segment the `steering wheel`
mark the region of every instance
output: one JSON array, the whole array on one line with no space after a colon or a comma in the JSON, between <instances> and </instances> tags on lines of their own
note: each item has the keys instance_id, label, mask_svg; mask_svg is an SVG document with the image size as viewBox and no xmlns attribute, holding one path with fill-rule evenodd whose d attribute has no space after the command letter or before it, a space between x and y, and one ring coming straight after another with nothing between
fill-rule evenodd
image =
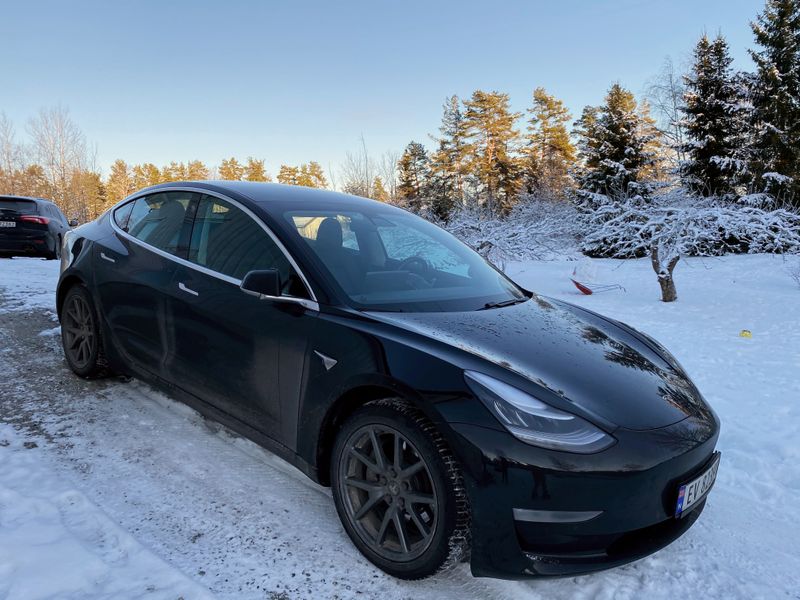
<instances>
[{"instance_id":1,"label":"steering wheel","mask_svg":"<svg viewBox=\"0 0 800 600\"><path fill-rule=\"evenodd\" d=\"M405 270L420 276L426 279L430 269L430 264L423 258L417 255L411 256L401 261L400 265L398 266L398 270L404 271Z\"/></svg>"}]
</instances>

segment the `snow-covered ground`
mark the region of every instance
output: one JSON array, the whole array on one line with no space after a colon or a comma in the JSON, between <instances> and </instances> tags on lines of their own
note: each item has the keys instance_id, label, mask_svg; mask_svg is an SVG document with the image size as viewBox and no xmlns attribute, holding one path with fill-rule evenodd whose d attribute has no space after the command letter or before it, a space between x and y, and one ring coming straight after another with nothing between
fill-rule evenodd
<instances>
[{"instance_id":1,"label":"snow-covered ground","mask_svg":"<svg viewBox=\"0 0 800 600\"><path fill-rule=\"evenodd\" d=\"M717 598L800 598L800 310L800 291L780 257L756 255L681 261L675 273L679 302L663 305L649 261L591 261L598 281L622 284L627 290L581 297L568 281L575 262L531 262L507 264L508 274L532 290L571 301L628 322L661 340L683 364L722 419L722 464L705 513L684 537L655 555L621 568L589 576L549 581L509 582L471 578L465 565L446 575L415 583L390 579L361 558L340 527L328 492L267 452L205 420L190 409L135 381L86 382L70 375L63 362L53 308L57 263L28 259L0 260L0 599L73 598L438 598L669 598L700 595ZM745 328L753 337L739 336Z\"/></svg>"}]
</instances>

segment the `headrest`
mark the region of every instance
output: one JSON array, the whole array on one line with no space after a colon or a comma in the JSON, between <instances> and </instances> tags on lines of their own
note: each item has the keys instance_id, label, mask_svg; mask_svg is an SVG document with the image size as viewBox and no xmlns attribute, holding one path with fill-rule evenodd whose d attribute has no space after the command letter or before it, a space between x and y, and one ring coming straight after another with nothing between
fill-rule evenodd
<instances>
[{"instance_id":1,"label":"headrest","mask_svg":"<svg viewBox=\"0 0 800 600\"><path fill-rule=\"evenodd\" d=\"M341 248L343 239L342 229L341 225L337 219L332 217L328 217L323 220L318 229L316 238L317 246L320 250L333 250Z\"/></svg>"}]
</instances>

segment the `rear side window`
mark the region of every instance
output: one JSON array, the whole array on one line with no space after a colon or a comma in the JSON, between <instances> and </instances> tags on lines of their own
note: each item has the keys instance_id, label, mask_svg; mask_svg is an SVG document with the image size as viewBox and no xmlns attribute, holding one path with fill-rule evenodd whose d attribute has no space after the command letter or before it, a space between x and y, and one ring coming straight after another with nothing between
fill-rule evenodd
<instances>
[{"instance_id":1,"label":"rear side window","mask_svg":"<svg viewBox=\"0 0 800 600\"><path fill-rule=\"evenodd\" d=\"M189 260L216 272L240 280L250 271L276 268L279 271L284 294L307 299L308 295L302 282L282 251L265 230L249 215L232 204L212 196L203 196L198 206L189 247Z\"/></svg>"},{"instance_id":2,"label":"rear side window","mask_svg":"<svg viewBox=\"0 0 800 600\"><path fill-rule=\"evenodd\" d=\"M154 247L172 254L179 254L180 248L186 244L191 226L191 213L190 206L197 195L190 192L165 192L139 198L132 203L124 230L134 237ZM120 213L119 217L123 218L124 214Z\"/></svg>"},{"instance_id":3,"label":"rear side window","mask_svg":"<svg viewBox=\"0 0 800 600\"><path fill-rule=\"evenodd\" d=\"M11 215L17 214L20 215L39 215L38 206L35 201L28 200L6 199L0 198L0 213L5 213Z\"/></svg>"}]
</instances>

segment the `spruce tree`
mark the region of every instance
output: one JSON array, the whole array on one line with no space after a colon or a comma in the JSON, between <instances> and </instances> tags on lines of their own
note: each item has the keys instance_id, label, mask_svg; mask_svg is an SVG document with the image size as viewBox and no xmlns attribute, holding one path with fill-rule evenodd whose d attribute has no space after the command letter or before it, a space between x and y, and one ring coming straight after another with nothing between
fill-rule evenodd
<instances>
[{"instance_id":1,"label":"spruce tree","mask_svg":"<svg viewBox=\"0 0 800 600\"><path fill-rule=\"evenodd\" d=\"M464 126L467 138L465 149L472 172L483 187L486 193L485 203L490 215L511 208L519 187L520 179L520 165L514 154L519 134L515 127L515 122L521 114L511 112L508 95L496 92L485 92L477 89L469 100L465 101Z\"/></svg>"},{"instance_id":2,"label":"spruce tree","mask_svg":"<svg viewBox=\"0 0 800 600\"><path fill-rule=\"evenodd\" d=\"M729 196L733 194L735 187L742 179L743 166L740 160L740 150L744 143L743 133L745 129L742 92L736 75L731 68L732 61L726 40L720 35L711 42L705 34L698 42L694 51L694 60L690 73L684 77L686 89L684 95L685 105L681 108L685 115L683 123L687 141L681 148L685 157L680 169L682 181L690 190L705 196Z\"/></svg>"},{"instance_id":3,"label":"spruce tree","mask_svg":"<svg viewBox=\"0 0 800 600\"><path fill-rule=\"evenodd\" d=\"M445 203L454 205L463 201L464 195L464 182L467 171L465 151L466 147L465 121L458 96L454 95L446 99L443 108L442 124L439 129L441 137L435 139L438 143L438 148L431 158L431 182L432 192Z\"/></svg>"},{"instance_id":4,"label":"spruce tree","mask_svg":"<svg viewBox=\"0 0 800 600\"><path fill-rule=\"evenodd\" d=\"M561 196L571 183L569 173L570 168L575 161L575 150L566 127L571 117L563 102L550 94L540 87L533 92L533 106L527 111L531 116L528 122L527 142L523 150L523 169L526 188L529 193L539 190Z\"/></svg>"},{"instance_id":5,"label":"spruce tree","mask_svg":"<svg viewBox=\"0 0 800 600\"><path fill-rule=\"evenodd\" d=\"M658 133L645 105L638 105L632 93L615 83L607 94L604 105L597 107L586 107L577 123L576 133L579 137L579 153L581 165L577 180L585 198L594 193L616 198L635 195L646 195L650 189L646 183L658 166Z\"/></svg>"},{"instance_id":6,"label":"spruce tree","mask_svg":"<svg viewBox=\"0 0 800 600\"><path fill-rule=\"evenodd\" d=\"M753 147L751 157L751 170L755 178L756 189L776 195L792 198L796 206L800 206L800 0L767 0L764 10L751 25L757 43L762 49L749 51L756 65L752 91L753 115Z\"/></svg>"},{"instance_id":7,"label":"spruce tree","mask_svg":"<svg viewBox=\"0 0 800 600\"><path fill-rule=\"evenodd\" d=\"M417 210L421 209L421 201L427 194L430 175L430 161L426 150L422 144L412 141L406 147L398 162L398 194L413 208Z\"/></svg>"}]
</instances>

